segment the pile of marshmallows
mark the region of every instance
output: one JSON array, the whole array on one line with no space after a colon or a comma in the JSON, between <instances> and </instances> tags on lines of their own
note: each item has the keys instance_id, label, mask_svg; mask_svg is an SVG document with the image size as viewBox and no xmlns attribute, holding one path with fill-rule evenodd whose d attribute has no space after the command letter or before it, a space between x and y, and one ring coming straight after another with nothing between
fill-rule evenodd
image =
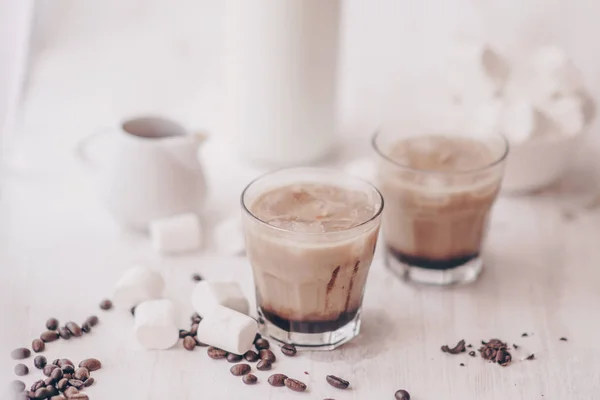
<instances>
[{"instance_id":1,"label":"pile of marshmallows","mask_svg":"<svg viewBox=\"0 0 600 400\"><path fill-rule=\"evenodd\" d=\"M586 104L589 100L581 75L563 49L555 46L544 46L511 58L502 56L488 44L460 43L453 51L449 61L444 67L443 87L452 97L454 104L450 111L463 116L463 122L472 132L496 130L502 133L514 144L543 137L562 135L574 135L582 131L592 116L586 114Z\"/></svg>"},{"instance_id":2,"label":"pile of marshmallows","mask_svg":"<svg viewBox=\"0 0 600 400\"><path fill-rule=\"evenodd\" d=\"M178 315L175 305L171 300L162 298L165 286L162 276L154 270L141 266L136 266L126 271L117 283L113 295L113 302L117 308L129 310L135 307L135 335L140 345L147 349L167 349L175 345L179 338ZM248 316L249 304L239 285L233 282L215 282L201 281L196 286L192 295L192 304L195 311L203 317L197 331L197 339L202 342L219 348L228 352L240 355L251 349L258 328L256 320Z\"/></svg>"}]
</instances>

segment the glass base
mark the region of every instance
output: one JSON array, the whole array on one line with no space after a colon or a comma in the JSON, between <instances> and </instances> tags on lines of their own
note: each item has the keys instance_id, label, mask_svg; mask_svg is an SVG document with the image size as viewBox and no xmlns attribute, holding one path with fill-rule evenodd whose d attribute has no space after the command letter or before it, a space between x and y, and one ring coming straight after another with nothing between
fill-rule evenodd
<instances>
[{"instance_id":1,"label":"glass base","mask_svg":"<svg viewBox=\"0 0 600 400\"><path fill-rule=\"evenodd\" d=\"M438 270L434 269L424 268L400 262L386 249L385 256L385 264L389 269L405 281L415 283L433 285L441 285L464 284L474 282L482 271L483 267L483 262L480 256L472 259L465 263L456 267L449 269L442 269Z\"/></svg>"},{"instance_id":2,"label":"glass base","mask_svg":"<svg viewBox=\"0 0 600 400\"><path fill-rule=\"evenodd\" d=\"M336 330L322 333L302 333L285 331L266 319L259 307L258 313L259 315L258 321L260 334L276 341L282 344L293 344L299 351L304 350L332 350L348 342L357 336L360 331L360 309L357 313L355 317L346 324Z\"/></svg>"}]
</instances>

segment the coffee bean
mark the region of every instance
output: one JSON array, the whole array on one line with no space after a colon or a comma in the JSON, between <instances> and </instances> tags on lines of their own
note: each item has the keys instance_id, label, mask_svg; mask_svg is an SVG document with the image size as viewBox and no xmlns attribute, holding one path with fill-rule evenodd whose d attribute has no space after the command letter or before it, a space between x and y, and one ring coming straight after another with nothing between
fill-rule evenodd
<instances>
[{"instance_id":1,"label":"coffee bean","mask_svg":"<svg viewBox=\"0 0 600 400\"><path fill-rule=\"evenodd\" d=\"M79 393L79 391L77 388L70 386L66 389L65 388L64 393L69 399L73 396Z\"/></svg>"},{"instance_id":2,"label":"coffee bean","mask_svg":"<svg viewBox=\"0 0 600 400\"><path fill-rule=\"evenodd\" d=\"M193 323L190 330L190 335L192 336L196 336L199 324L197 323Z\"/></svg>"},{"instance_id":3,"label":"coffee bean","mask_svg":"<svg viewBox=\"0 0 600 400\"><path fill-rule=\"evenodd\" d=\"M240 376L248 374L251 370L251 369L250 365L246 364L236 364L230 368L230 372L235 376Z\"/></svg>"},{"instance_id":4,"label":"coffee bean","mask_svg":"<svg viewBox=\"0 0 600 400\"><path fill-rule=\"evenodd\" d=\"M69 365L74 367L74 363L69 359L63 358L58 360L57 365L60 367L64 367L65 365Z\"/></svg>"},{"instance_id":5,"label":"coffee bean","mask_svg":"<svg viewBox=\"0 0 600 400\"><path fill-rule=\"evenodd\" d=\"M252 350L248 350L244 355L245 360L249 362L255 362L259 360L259 357L257 353Z\"/></svg>"},{"instance_id":6,"label":"coffee bean","mask_svg":"<svg viewBox=\"0 0 600 400\"><path fill-rule=\"evenodd\" d=\"M405 390L398 390L394 395L396 400L410 400L410 394Z\"/></svg>"},{"instance_id":7,"label":"coffee bean","mask_svg":"<svg viewBox=\"0 0 600 400\"><path fill-rule=\"evenodd\" d=\"M185 349L189 351L193 351L194 350L196 346L196 342L194 338L190 336L188 336L183 339L183 345Z\"/></svg>"},{"instance_id":8,"label":"coffee bean","mask_svg":"<svg viewBox=\"0 0 600 400\"><path fill-rule=\"evenodd\" d=\"M135 306L131 308L130 311L131 315L135 317L135 312L136 308Z\"/></svg>"},{"instance_id":9,"label":"coffee bean","mask_svg":"<svg viewBox=\"0 0 600 400\"><path fill-rule=\"evenodd\" d=\"M243 376L242 380L245 384L250 385L257 383L258 379L255 375L251 374L246 374L248 375Z\"/></svg>"},{"instance_id":10,"label":"coffee bean","mask_svg":"<svg viewBox=\"0 0 600 400\"><path fill-rule=\"evenodd\" d=\"M79 392L79 393L76 394L68 397L69 400L89 400L89 398L87 394Z\"/></svg>"},{"instance_id":11,"label":"coffee bean","mask_svg":"<svg viewBox=\"0 0 600 400\"><path fill-rule=\"evenodd\" d=\"M86 323L90 325L92 327L96 326L99 322L99 318L97 316L93 315L89 317L88 317L85 322Z\"/></svg>"},{"instance_id":12,"label":"coffee bean","mask_svg":"<svg viewBox=\"0 0 600 400\"><path fill-rule=\"evenodd\" d=\"M236 363L242 361L243 357L240 355L229 353L227 356L227 361L232 363Z\"/></svg>"},{"instance_id":13,"label":"coffee bean","mask_svg":"<svg viewBox=\"0 0 600 400\"><path fill-rule=\"evenodd\" d=\"M14 393L20 393L24 391L26 386L25 383L19 380L15 380L11 382L10 387L11 391Z\"/></svg>"},{"instance_id":14,"label":"coffee bean","mask_svg":"<svg viewBox=\"0 0 600 400\"><path fill-rule=\"evenodd\" d=\"M193 313L190 319L191 319L192 323L200 323L202 319L200 315L196 312L194 313Z\"/></svg>"},{"instance_id":15,"label":"coffee bean","mask_svg":"<svg viewBox=\"0 0 600 400\"><path fill-rule=\"evenodd\" d=\"M202 281L203 280L202 276L196 273L195 272L192 276L192 280L196 282Z\"/></svg>"},{"instance_id":16,"label":"coffee bean","mask_svg":"<svg viewBox=\"0 0 600 400\"><path fill-rule=\"evenodd\" d=\"M29 373L29 369L28 368L25 364L19 363L14 368L14 373L18 376L24 376L28 374Z\"/></svg>"},{"instance_id":17,"label":"coffee bean","mask_svg":"<svg viewBox=\"0 0 600 400\"><path fill-rule=\"evenodd\" d=\"M55 381L55 380L50 377L49 377L45 379L44 378L43 384L44 382L44 386L47 386L51 385L49 386L54 385Z\"/></svg>"},{"instance_id":18,"label":"coffee bean","mask_svg":"<svg viewBox=\"0 0 600 400\"><path fill-rule=\"evenodd\" d=\"M57 390L64 391L68 386L68 379L64 378L60 380L59 380L56 386L59 389Z\"/></svg>"},{"instance_id":19,"label":"coffee bean","mask_svg":"<svg viewBox=\"0 0 600 400\"><path fill-rule=\"evenodd\" d=\"M441 347L442 352L443 352L455 355L465 351L465 342L464 340L460 340L457 345L450 349L448 345L445 345Z\"/></svg>"},{"instance_id":20,"label":"coffee bean","mask_svg":"<svg viewBox=\"0 0 600 400\"><path fill-rule=\"evenodd\" d=\"M532 354L527 357L526 356L526 360L534 360L535 358L535 354L532 353Z\"/></svg>"},{"instance_id":21,"label":"coffee bean","mask_svg":"<svg viewBox=\"0 0 600 400\"><path fill-rule=\"evenodd\" d=\"M82 388L84 384L84 382L80 380L76 379L70 379L68 382L69 385L78 389Z\"/></svg>"},{"instance_id":22,"label":"coffee bean","mask_svg":"<svg viewBox=\"0 0 600 400\"><path fill-rule=\"evenodd\" d=\"M516 350L520 347L518 345L514 344L512 345L515 350Z\"/></svg>"},{"instance_id":23,"label":"coffee bean","mask_svg":"<svg viewBox=\"0 0 600 400\"><path fill-rule=\"evenodd\" d=\"M468 348L472 348L473 347L472 344L468 344L467 347Z\"/></svg>"},{"instance_id":24,"label":"coffee bean","mask_svg":"<svg viewBox=\"0 0 600 400\"><path fill-rule=\"evenodd\" d=\"M20 360L25 359L30 357L31 353L30 349L24 348L17 348L11 352L11 358L14 360Z\"/></svg>"},{"instance_id":25,"label":"coffee bean","mask_svg":"<svg viewBox=\"0 0 600 400\"><path fill-rule=\"evenodd\" d=\"M34 366L38 369L42 369L46 366L47 362L47 361L46 357L39 355L34 358Z\"/></svg>"},{"instance_id":26,"label":"coffee bean","mask_svg":"<svg viewBox=\"0 0 600 400\"><path fill-rule=\"evenodd\" d=\"M179 330L179 338L183 339L191 334L190 333L190 332L185 330Z\"/></svg>"},{"instance_id":27,"label":"coffee bean","mask_svg":"<svg viewBox=\"0 0 600 400\"><path fill-rule=\"evenodd\" d=\"M565 337L562 337L558 340L563 341L567 341L569 340Z\"/></svg>"},{"instance_id":28,"label":"coffee bean","mask_svg":"<svg viewBox=\"0 0 600 400\"><path fill-rule=\"evenodd\" d=\"M79 367L84 367L88 369L91 372L95 371L100 369L102 365L100 361L96 359L92 358L91 358L84 360L79 363Z\"/></svg>"},{"instance_id":29,"label":"coffee bean","mask_svg":"<svg viewBox=\"0 0 600 400\"><path fill-rule=\"evenodd\" d=\"M287 376L283 374L273 374L268 378L268 382L271 386L280 387L285 386L284 380L287 379Z\"/></svg>"},{"instance_id":30,"label":"coffee bean","mask_svg":"<svg viewBox=\"0 0 600 400\"><path fill-rule=\"evenodd\" d=\"M73 373L64 373L63 376L65 378L68 380L75 378L73 377Z\"/></svg>"},{"instance_id":31,"label":"coffee bean","mask_svg":"<svg viewBox=\"0 0 600 400\"><path fill-rule=\"evenodd\" d=\"M349 382L343 379L333 375L327 375L326 378L327 382L332 386L339 389L346 389L350 386Z\"/></svg>"},{"instance_id":32,"label":"coffee bean","mask_svg":"<svg viewBox=\"0 0 600 400\"><path fill-rule=\"evenodd\" d=\"M50 398L50 400L65 400L67 399L64 395L60 394L61 395L57 395Z\"/></svg>"},{"instance_id":33,"label":"coffee bean","mask_svg":"<svg viewBox=\"0 0 600 400\"><path fill-rule=\"evenodd\" d=\"M72 336L69 330L65 327L61 327L58 329L59 337L65 340L69 340L71 337Z\"/></svg>"},{"instance_id":34,"label":"coffee bean","mask_svg":"<svg viewBox=\"0 0 600 400\"><path fill-rule=\"evenodd\" d=\"M466 365L463 363L458 364L462 367L463 367Z\"/></svg>"},{"instance_id":35,"label":"coffee bean","mask_svg":"<svg viewBox=\"0 0 600 400\"><path fill-rule=\"evenodd\" d=\"M522 333L521 337L528 337L529 336L528 333Z\"/></svg>"},{"instance_id":36,"label":"coffee bean","mask_svg":"<svg viewBox=\"0 0 600 400\"><path fill-rule=\"evenodd\" d=\"M90 324L86 322L84 322L81 326L81 328L84 333L88 333L91 332L92 328Z\"/></svg>"},{"instance_id":37,"label":"coffee bean","mask_svg":"<svg viewBox=\"0 0 600 400\"><path fill-rule=\"evenodd\" d=\"M78 380L85 381L90 377L90 373L88 369L84 367L81 367L77 369L74 374L74 378Z\"/></svg>"},{"instance_id":38,"label":"coffee bean","mask_svg":"<svg viewBox=\"0 0 600 400\"><path fill-rule=\"evenodd\" d=\"M57 387L51 386L46 386L46 388L48 392L48 398L50 398L59 394L59 391L55 388Z\"/></svg>"},{"instance_id":39,"label":"coffee bean","mask_svg":"<svg viewBox=\"0 0 600 400\"><path fill-rule=\"evenodd\" d=\"M112 300L106 299L102 301L101 300L100 307L103 310L110 310L113 306Z\"/></svg>"},{"instance_id":40,"label":"coffee bean","mask_svg":"<svg viewBox=\"0 0 600 400\"><path fill-rule=\"evenodd\" d=\"M50 375L50 379L51 379L55 382L57 382L63 378L64 372L62 369L58 368L57 368L53 370Z\"/></svg>"},{"instance_id":41,"label":"coffee bean","mask_svg":"<svg viewBox=\"0 0 600 400\"><path fill-rule=\"evenodd\" d=\"M40 339L34 339L32 342L32 348L34 352L38 353L44 351L45 347L45 342Z\"/></svg>"},{"instance_id":42,"label":"coffee bean","mask_svg":"<svg viewBox=\"0 0 600 400\"><path fill-rule=\"evenodd\" d=\"M253 344L255 344L257 340L261 339L262 337L260 333L256 333L255 336L254 341L253 339Z\"/></svg>"},{"instance_id":43,"label":"coffee bean","mask_svg":"<svg viewBox=\"0 0 600 400\"><path fill-rule=\"evenodd\" d=\"M43 387L36 390L34 395L35 397L35 399L45 399L49 397L50 397L50 393L47 388Z\"/></svg>"},{"instance_id":44,"label":"coffee bean","mask_svg":"<svg viewBox=\"0 0 600 400\"><path fill-rule=\"evenodd\" d=\"M59 323L59 321L55 318L51 318L46 321L46 328L49 330L53 331L57 330Z\"/></svg>"},{"instance_id":45,"label":"coffee bean","mask_svg":"<svg viewBox=\"0 0 600 400\"><path fill-rule=\"evenodd\" d=\"M82 336L83 333L79 325L74 322L71 321L66 323L66 327L72 336L78 337Z\"/></svg>"},{"instance_id":46,"label":"coffee bean","mask_svg":"<svg viewBox=\"0 0 600 400\"><path fill-rule=\"evenodd\" d=\"M269 349L270 345L269 341L263 338L260 338L255 341L255 346L259 351L263 349Z\"/></svg>"},{"instance_id":47,"label":"coffee bean","mask_svg":"<svg viewBox=\"0 0 600 400\"><path fill-rule=\"evenodd\" d=\"M44 342L47 343L56 341L59 337L58 333L55 331L45 331L40 335L40 339Z\"/></svg>"},{"instance_id":48,"label":"coffee bean","mask_svg":"<svg viewBox=\"0 0 600 400\"><path fill-rule=\"evenodd\" d=\"M211 359L222 359L226 357L227 356L227 352L225 351L212 346L208 346L207 353Z\"/></svg>"},{"instance_id":49,"label":"coffee bean","mask_svg":"<svg viewBox=\"0 0 600 400\"><path fill-rule=\"evenodd\" d=\"M90 377L84 381L84 385L85 387L89 387L93 385L95 381L95 379L94 377Z\"/></svg>"},{"instance_id":50,"label":"coffee bean","mask_svg":"<svg viewBox=\"0 0 600 400\"><path fill-rule=\"evenodd\" d=\"M44 381L45 380L37 380L31 385L30 389L33 393L34 392L41 387L45 387L46 385Z\"/></svg>"},{"instance_id":51,"label":"coffee bean","mask_svg":"<svg viewBox=\"0 0 600 400\"><path fill-rule=\"evenodd\" d=\"M501 349L497 351L497 353L495 361L502 366L508 366L511 362L512 358L509 352L502 349Z\"/></svg>"},{"instance_id":52,"label":"coffee bean","mask_svg":"<svg viewBox=\"0 0 600 400\"><path fill-rule=\"evenodd\" d=\"M56 365L52 364L48 364L44 367L43 368L43 373L45 376L50 377L53 370L60 368Z\"/></svg>"},{"instance_id":53,"label":"coffee bean","mask_svg":"<svg viewBox=\"0 0 600 400\"><path fill-rule=\"evenodd\" d=\"M204 343L200 341L199 341L197 337L195 337L196 346L201 347L206 347L209 345L205 343Z\"/></svg>"},{"instance_id":54,"label":"coffee bean","mask_svg":"<svg viewBox=\"0 0 600 400\"><path fill-rule=\"evenodd\" d=\"M271 350L267 349L263 349L259 351L259 357L263 360L267 360L273 363L276 361L276 357L274 353Z\"/></svg>"},{"instance_id":55,"label":"coffee bean","mask_svg":"<svg viewBox=\"0 0 600 400\"><path fill-rule=\"evenodd\" d=\"M73 374L75 370L74 366L70 365L65 365L61 367L63 374Z\"/></svg>"},{"instance_id":56,"label":"coffee bean","mask_svg":"<svg viewBox=\"0 0 600 400\"><path fill-rule=\"evenodd\" d=\"M269 370L272 368L272 364L270 361L266 360L260 360L257 364L256 368L261 371L264 371Z\"/></svg>"},{"instance_id":57,"label":"coffee bean","mask_svg":"<svg viewBox=\"0 0 600 400\"><path fill-rule=\"evenodd\" d=\"M298 392L302 392L306 390L307 386L302 382L298 380L290 378L286 378L284 381L285 386L294 391Z\"/></svg>"},{"instance_id":58,"label":"coffee bean","mask_svg":"<svg viewBox=\"0 0 600 400\"><path fill-rule=\"evenodd\" d=\"M283 346L282 345L281 351L284 355L289 356L291 357L296 355L297 351L297 350L294 345L287 344Z\"/></svg>"}]
</instances>

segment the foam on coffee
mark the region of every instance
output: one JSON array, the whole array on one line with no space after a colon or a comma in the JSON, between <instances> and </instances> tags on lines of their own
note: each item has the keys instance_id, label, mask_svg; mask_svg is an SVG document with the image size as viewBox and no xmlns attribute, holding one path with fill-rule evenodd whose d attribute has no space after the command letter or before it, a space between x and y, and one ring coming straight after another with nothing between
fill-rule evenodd
<instances>
[{"instance_id":1,"label":"foam on coffee","mask_svg":"<svg viewBox=\"0 0 600 400\"><path fill-rule=\"evenodd\" d=\"M457 267L478 256L485 233L489 212L499 189L501 180L501 170L489 168L500 156L483 142L469 138L431 135L404 139L397 142L386 155L389 160L385 161L380 169L380 188L385 199L384 226L386 244L390 253L403 263L431 269L445 269Z\"/></svg>"},{"instance_id":2,"label":"foam on coffee","mask_svg":"<svg viewBox=\"0 0 600 400\"><path fill-rule=\"evenodd\" d=\"M369 268L374 254L379 224L364 224L372 219L379 210L366 193L328 184L312 183L301 183L272 189L260 195L250 205L249 209L253 216L264 223L253 221L247 222L246 233L246 248L253 267L258 304L263 317L282 329L290 332L319 333L336 330L354 319L359 311Z\"/></svg>"}]
</instances>

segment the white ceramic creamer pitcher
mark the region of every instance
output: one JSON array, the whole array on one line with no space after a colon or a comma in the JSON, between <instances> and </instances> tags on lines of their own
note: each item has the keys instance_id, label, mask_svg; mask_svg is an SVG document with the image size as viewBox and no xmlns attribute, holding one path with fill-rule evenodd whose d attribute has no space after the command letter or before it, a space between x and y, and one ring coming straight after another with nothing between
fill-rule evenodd
<instances>
[{"instance_id":1,"label":"white ceramic creamer pitcher","mask_svg":"<svg viewBox=\"0 0 600 400\"><path fill-rule=\"evenodd\" d=\"M79 143L77 152L82 161L97 173L101 196L108 210L120 224L130 228L145 230L151 220L188 212L199 213L204 203L207 190L202 166L198 158L199 147L205 139L204 135L197 133L189 133L177 123L157 117L144 117L126 120L117 127L93 134ZM88 157L88 146L92 140L101 135L111 135L113 150L109 156L96 161Z\"/></svg>"}]
</instances>

